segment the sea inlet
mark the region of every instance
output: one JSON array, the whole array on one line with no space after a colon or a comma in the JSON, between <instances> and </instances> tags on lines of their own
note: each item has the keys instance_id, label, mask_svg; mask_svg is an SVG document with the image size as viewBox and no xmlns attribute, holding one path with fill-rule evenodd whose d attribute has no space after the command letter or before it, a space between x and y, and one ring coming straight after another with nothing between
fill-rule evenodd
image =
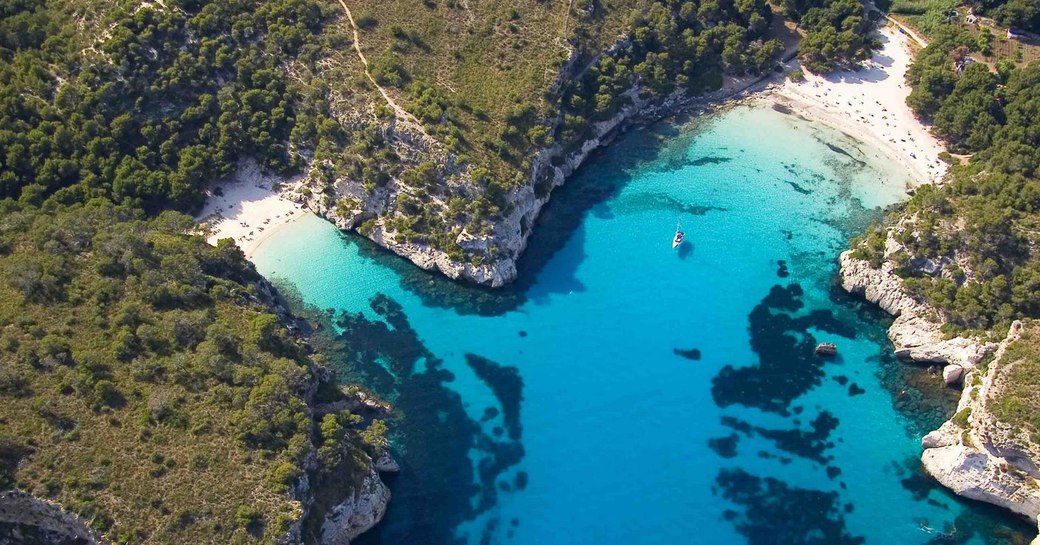
<instances>
[{"instance_id":1,"label":"sea inlet","mask_svg":"<svg viewBox=\"0 0 1040 545\"><path fill-rule=\"evenodd\" d=\"M395 404L392 443L403 472L387 478L394 496L385 521L357 542L372 545L510 544L517 545L827 544L1024 543L1030 526L979 504L960 501L919 471L920 437L947 417L957 393L941 389L926 371L895 361L885 336L886 316L843 293L835 283L837 255L890 205L904 199L910 176L875 150L840 133L764 106L742 106L633 131L594 158L557 192L537 223L516 284L498 292L466 287L425 272L314 216L304 216L268 239L254 257L259 270L327 323L329 361L343 381L360 382ZM818 342L834 342L840 353L831 360L813 356ZM672 250L672 236L680 219L687 235L682 245Z\"/></svg>"}]
</instances>

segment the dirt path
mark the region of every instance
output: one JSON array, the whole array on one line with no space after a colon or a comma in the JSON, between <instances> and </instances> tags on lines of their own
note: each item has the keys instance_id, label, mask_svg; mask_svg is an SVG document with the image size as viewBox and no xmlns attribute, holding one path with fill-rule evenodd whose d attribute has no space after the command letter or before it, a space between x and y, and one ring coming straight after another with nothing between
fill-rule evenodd
<instances>
[{"instance_id":1,"label":"dirt path","mask_svg":"<svg viewBox=\"0 0 1040 545\"><path fill-rule=\"evenodd\" d=\"M923 38L915 31L890 16L886 15L887 19L905 33L923 48L928 46L927 41Z\"/></svg>"},{"instance_id":2,"label":"dirt path","mask_svg":"<svg viewBox=\"0 0 1040 545\"><path fill-rule=\"evenodd\" d=\"M354 48L364 67L365 74L367 78L375 87L394 112L398 119L414 125L416 129L428 138L430 138L418 120L414 116L398 105L383 87L379 85L369 70L369 63L362 51L359 34L359 30L350 10L344 0L337 0L345 12L352 29Z\"/></svg>"}]
</instances>

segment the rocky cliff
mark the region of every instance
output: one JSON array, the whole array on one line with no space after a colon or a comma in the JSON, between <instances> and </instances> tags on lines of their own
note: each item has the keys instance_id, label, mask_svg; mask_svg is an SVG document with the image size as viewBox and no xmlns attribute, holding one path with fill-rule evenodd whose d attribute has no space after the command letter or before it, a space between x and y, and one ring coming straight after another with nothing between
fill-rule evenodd
<instances>
[{"instance_id":1,"label":"rocky cliff","mask_svg":"<svg viewBox=\"0 0 1040 545\"><path fill-rule=\"evenodd\" d=\"M1034 460L1040 459L1040 448L1025 434L997 418L992 411L993 403L999 401L1002 391L1007 385L1008 373L1017 362L1004 357L1007 347L1019 338L1022 328L1021 322L1015 322L996 350L994 359L986 366L973 369L967 372L963 391L955 415L938 429L927 434L922 440L924 469L942 484L962 496L996 505L1036 521L1040 511L1040 473ZM1040 544L1040 536L1033 543Z\"/></svg>"},{"instance_id":2,"label":"rocky cliff","mask_svg":"<svg viewBox=\"0 0 1040 545\"><path fill-rule=\"evenodd\" d=\"M1036 521L1040 511L1040 473L1034 460L1040 460L1040 448L1022 433L1013 433L1011 427L994 417L990 405L1007 382L1008 371L1016 363L1003 361L1006 350L1021 334L1022 324L1015 321L1004 340L998 343L986 342L974 337L946 338L941 329L944 322L942 311L908 294L891 257L902 249L889 235L882 264L876 269L866 260L856 258L854 249L840 255L840 280L844 289L877 305L895 317L888 334L897 355L902 359L915 363L944 365L943 379L952 385L963 382L964 387L955 415L938 429L926 435L922 440L924 469L942 484L961 496L997 505ZM1040 536L1033 544L1040 545Z\"/></svg>"},{"instance_id":3,"label":"rocky cliff","mask_svg":"<svg viewBox=\"0 0 1040 545\"><path fill-rule=\"evenodd\" d=\"M897 356L902 359L918 363L952 365L968 370L973 368L997 347L993 343L987 343L973 337L955 337L947 340L941 330L943 323L941 311L907 293L904 288L902 278L895 273L895 264L886 258L879 268L873 268L868 261L854 257L854 249L840 254L840 276L842 287L850 293L861 296L870 302L876 304L896 318L887 332Z\"/></svg>"},{"instance_id":4,"label":"rocky cliff","mask_svg":"<svg viewBox=\"0 0 1040 545\"><path fill-rule=\"evenodd\" d=\"M320 542L324 545L347 545L354 539L377 524L384 516L390 497L390 492L374 469L362 479L362 483L351 496L328 512L321 527L322 537Z\"/></svg>"},{"instance_id":5,"label":"rocky cliff","mask_svg":"<svg viewBox=\"0 0 1040 545\"><path fill-rule=\"evenodd\" d=\"M439 272L450 278L493 287L503 286L516 278L516 262L524 250L537 217L552 193L596 150L633 125L653 121L698 104L706 104L738 95L767 77L728 78L720 91L693 97L681 89L662 99L646 99L638 82L624 94L630 103L611 118L592 124L590 135L580 142L559 141L534 153L525 177L505 192L500 213L489 221L475 221L472 216L453 209L452 201L473 202L488 190L488 184L474 167L422 132L421 127L395 120L378 119L372 112L344 112L344 123L364 117L364 123L377 127L380 137L402 167L378 186L358 177L329 174L328 165L313 165L307 181L288 196L345 230L354 230L426 270ZM400 227L412 221L416 213L406 210L414 202L421 202L422 209L446 220L444 237L413 237ZM574 53L563 66L556 82L579 77L592 63L579 67ZM601 54L621 56L630 45L624 37ZM419 169L436 178L434 183L425 183L413 174ZM563 123L562 115L551 122L555 133Z\"/></svg>"},{"instance_id":6,"label":"rocky cliff","mask_svg":"<svg viewBox=\"0 0 1040 545\"><path fill-rule=\"evenodd\" d=\"M353 540L379 523L385 514L391 497L390 491L381 479L380 473L396 473L401 469L386 448L377 456L373 457L358 451L348 452L351 456L360 457L364 467L361 476L355 474L332 477L334 487L340 489L337 483L347 483L346 490L340 490L340 499L333 504L318 507L323 513L320 526L321 536L319 543L323 545L347 545ZM321 415L348 411L369 420L374 417L387 417L392 410L391 406L355 386L341 386L342 399L314 406L315 419ZM314 496L308 493L312 500Z\"/></svg>"},{"instance_id":7,"label":"rocky cliff","mask_svg":"<svg viewBox=\"0 0 1040 545\"><path fill-rule=\"evenodd\" d=\"M56 503L35 497L28 493L18 490L0 491L0 522L31 529L33 534L49 543L62 543L67 542L91 545L106 545L111 543L90 527L85 521ZM11 535L0 534L0 542L8 542L21 543L23 538L23 529L11 528Z\"/></svg>"}]
</instances>

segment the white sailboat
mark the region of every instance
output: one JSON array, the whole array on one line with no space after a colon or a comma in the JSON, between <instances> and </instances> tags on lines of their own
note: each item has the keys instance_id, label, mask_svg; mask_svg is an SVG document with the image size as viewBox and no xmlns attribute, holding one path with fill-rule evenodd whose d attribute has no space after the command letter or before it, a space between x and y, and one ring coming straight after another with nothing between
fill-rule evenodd
<instances>
[{"instance_id":1,"label":"white sailboat","mask_svg":"<svg viewBox=\"0 0 1040 545\"><path fill-rule=\"evenodd\" d=\"M680 219L677 224L676 232L672 242L672 248L674 249L678 247L683 241L685 235L682 230L681 221Z\"/></svg>"}]
</instances>

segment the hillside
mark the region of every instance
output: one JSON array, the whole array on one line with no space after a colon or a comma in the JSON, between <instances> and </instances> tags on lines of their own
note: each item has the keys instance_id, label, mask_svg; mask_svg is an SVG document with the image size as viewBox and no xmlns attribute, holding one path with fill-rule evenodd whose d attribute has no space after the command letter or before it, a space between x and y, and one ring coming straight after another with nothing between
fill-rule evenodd
<instances>
[{"instance_id":1,"label":"hillside","mask_svg":"<svg viewBox=\"0 0 1040 545\"><path fill-rule=\"evenodd\" d=\"M338 157L320 155L303 200L344 229L353 229L424 267L458 278L495 286L509 282L541 206L589 152L631 120L658 107L720 88L725 75L758 74L771 68L782 47L766 35L773 15L765 1L708 3L616 0L608 2L426 2L419 10L404 2L355 2L352 10L363 55L369 60L372 78L405 113L397 113L375 94L375 105L355 102L339 115L366 125L381 138Z\"/></svg>"},{"instance_id":2,"label":"hillside","mask_svg":"<svg viewBox=\"0 0 1040 545\"><path fill-rule=\"evenodd\" d=\"M303 171L307 182L295 198L344 228L355 230L420 265L460 279L496 286L509 282L542 204L592 150L635 121L660 117L697 98L721 89L724 93L777 68L785 18L799 22L806 33L802 58L812 70L827 71L866 59L873 44L864 37L869 25L861 5L851 0L785 2L774 9L763 0L697 2L668 0L474 2L429 0L418 5L406 1L226 0L141 3L133 0L26 0L4 6L0 26L0 101L0 196L30 204L79 202L99 196L154 212L161 209L198 210L210 182L233 172L240 159L253 158L268 170L285 174Z\"/></svg>"},{"instance_id":3,"label":"hillside","mask_svg":"<svg viewBox=\"0 0 1040 545\"><path fill-rule=\"evenodd\" d=\"M338 398L335 388L323 383L329 374L312 360L273 312L279 311L271 290L233 245L208 246L201 238L183 234L193 227L190 217L168 212L150 220L129 209L98 201L61 210L42 211L6 203L0 217L0 324L0 444L3 455L0 487L14 487L62 504L116 543L269 543L296 534L309 511L327 472L336 472L337 490L357 488L383 447L378 424L367 433L360 416L332 413L317 430L314 403Z\"/></svg>"}]
</instances>

